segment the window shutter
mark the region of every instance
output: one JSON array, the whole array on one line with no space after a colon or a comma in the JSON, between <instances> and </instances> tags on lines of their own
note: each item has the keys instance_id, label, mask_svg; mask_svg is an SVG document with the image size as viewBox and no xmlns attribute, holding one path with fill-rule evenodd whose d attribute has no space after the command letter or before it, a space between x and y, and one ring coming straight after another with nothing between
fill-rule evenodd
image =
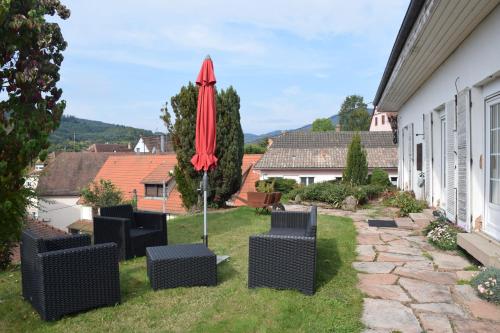
<instances>
[{"instance_id":1,"label":"window shutter","mask_svg":"<svg viewBox=\"0 0 500 333\"><path fill-rule=\"evenodd\" d=\"M425 166L424 170L425 184L425 197L428 203L432 204L432 165L432 134L431 113L427 113L429 114L424 114L424 128L423 126L424 134Z\"/></svg>"},{"instance_id":2,"label":"window shutter","mask_svg":"<svg viewBox=\"0 0 500 333\"><path fill-rule=\"evenodd\" d=\"M456 144L456 133L455 126L456 122L455 111L456 113L455 105L455 101L446 102L446 124L447 139L446 146L447 150L446 154L447 158L447 181L446 179L447 197L446 206L447 216L452 222L456 222Z\"/></svg>"},{"instance_id":3,"label":"window shutter","mask_svg":"<svg viewBox=\"0 0 500 333\"><path fill-rule=\"evenodd\" d=\"M470 121L469 117L470 113L469 89L465 89L458 94L457 99L457 109L456 113L457 119L457 199L457 221L458 225L468 230L469 228L468 218L469 214L469 186L470 164Z\"/></svg>"},{"instance_id":4,"label":"window shutter","mask_svg":"<svg viewBox=\"0 0 500 333\"><path fill-rule=\"evenodd\" d=\"M409 162L409 182L408 180L409 186L409 190L413 190L413 170L415 166L415 160L414 133L414 125L412 122L410 126L409 141L409 151L410 155Z\"/></svg>"}]
</instances>

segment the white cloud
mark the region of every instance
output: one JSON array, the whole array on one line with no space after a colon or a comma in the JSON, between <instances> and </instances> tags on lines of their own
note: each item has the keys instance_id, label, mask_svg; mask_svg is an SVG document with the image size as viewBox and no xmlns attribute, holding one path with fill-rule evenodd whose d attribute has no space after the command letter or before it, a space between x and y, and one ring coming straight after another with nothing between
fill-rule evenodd
<instances>
[{"instance_id":1,"label":"white cloud","mask_svg":"<svg viewBox=\"0 0 500 333\"><path fill-rule=\"evenodd\" d=\"M231 84L236 87L241 97L243 130L261 133L269 130L299 127L319 117L331 116L336 113L344 95L351 92L365 94L368 101L376 87L365 88L380 77L408 0L273 0L240 1L228 0L167 0L107 0L63 0L72 11L70 19L61 23L64 35L69 44L63 69L62 87L68 83L70 87L65 92L64 98L68 97L68 111L83 117L87 113L94 118L117 119L123 123L154 129L160 105L153 106L177 92L180 85L195 78L203 57L208 53L213 57L220 88ZM67 69L68 64L75 66L88 66L100 74L95 78L78 71ZM150 106L130 103L123 108L123 98L151 102ZM123 80L126 70L132 73L135 80ZM149 116L142 113L146 109L151 110ZM93 102L94 95L100 97Z\"/></svg>"}]
</instances>

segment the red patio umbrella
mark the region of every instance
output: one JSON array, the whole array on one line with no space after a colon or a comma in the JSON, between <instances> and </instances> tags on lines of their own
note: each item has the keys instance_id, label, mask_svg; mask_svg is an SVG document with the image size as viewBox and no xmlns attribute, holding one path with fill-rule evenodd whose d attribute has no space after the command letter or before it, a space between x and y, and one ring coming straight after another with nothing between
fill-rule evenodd
<instances>
[{"instance_id":1,"label":"red patio umbrella","mask_svg":"<svg viewBox=\"0 0 500 333\"><path fill-rule=\"evenodd\" d=\"M207 223L206 214L207 216L207 191L208 181L207 172L210 168L215 167L217 163L217 159L215 155L216 139L216 113L215 86L216 80L214 72L213 65L211 58L207 56L203 63L196 82L199 87L198 97L197 112L196 133L195 144L196 152L191 161L195 169L199 171L204 170L203 181L204 203L204 235L203 237L205 245L208 246Z\"/></svg>"}]
</instances>

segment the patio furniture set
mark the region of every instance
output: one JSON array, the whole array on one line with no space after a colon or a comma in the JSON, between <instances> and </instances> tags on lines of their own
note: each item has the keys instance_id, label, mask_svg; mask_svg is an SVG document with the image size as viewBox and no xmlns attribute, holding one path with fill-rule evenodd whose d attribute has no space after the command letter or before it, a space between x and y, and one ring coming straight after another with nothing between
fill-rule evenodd
<instances>
[{"instance_id":1,"label":"patio furniture set","mask_svg":"<svg viewBox=\"0 0 500 333\"><path fill-rule=\"evenodd\" d=\"M94 216L94 246L89 235L71 235L45 239L31 230L23 230L21 248L22 296L31 303L43 320L56 320L65 315L99 307L116 305L121 302L120 292L119 261L146 255L147 275L153 290L178 287L201 286L215 286L217 282L217 256L203 244L184 244L168 245L166 214L151 212L134 212L130 205L122 205L113 207L101 208L101 216ZM295 212L273 211L271 215L271 229L267 234L250 236L249 244L248 288L265 287L280 289L296 289L310 296L315 292L316 251L316 206L308 212Z\"/></svg>"}]
</instances>

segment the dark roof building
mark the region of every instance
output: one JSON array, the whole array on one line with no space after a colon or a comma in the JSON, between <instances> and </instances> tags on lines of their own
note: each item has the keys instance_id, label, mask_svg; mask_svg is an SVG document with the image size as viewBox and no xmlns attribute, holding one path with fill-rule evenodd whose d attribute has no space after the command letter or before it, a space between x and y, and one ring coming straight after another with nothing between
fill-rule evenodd
<instances>
[{"instance_id":1,"label":"dark roof building","mask_svg":"<svg viewBox=\"0 0 500 333\"><path fill-rule=\"evenodd\" d=\"M349 145L355 132L302 132L296 131L294 132L288 132L274 138L271 146L263 156L256 164L255 168L260 170L275 169L341 169L345 167L347 154ZM392 132L360 132L362 144L367 152L368 165L370 169L378 167L381 168L397 168L398 164L397 147L393 142L393 136Z\"/></svg>"},{"instance_id":2,"label":"dark roof building","mask_svg":"<svg viewBox=\"0 0 500 333\"><path fill-rule=\"evenodd\" d=\"M112 153L71 152L62 152L57 154L54 160L49 163L39 175L39 179L37 187L38 194L42 196L79 196L81 189L88 185L94 178L107 159Z\"/></svg>"},{"instance_id":3,"label":"dark roof building","mask_svg":"<svg viewBox=\"0 0 500 333\"><path fill-rule=\"evenodd\" d=\"M130 144L107 144L95 143L97 144L92 144L87 150L87 151L94 152L132 152L132 147L131 149Z\"/></svg>"}]
</instances>

